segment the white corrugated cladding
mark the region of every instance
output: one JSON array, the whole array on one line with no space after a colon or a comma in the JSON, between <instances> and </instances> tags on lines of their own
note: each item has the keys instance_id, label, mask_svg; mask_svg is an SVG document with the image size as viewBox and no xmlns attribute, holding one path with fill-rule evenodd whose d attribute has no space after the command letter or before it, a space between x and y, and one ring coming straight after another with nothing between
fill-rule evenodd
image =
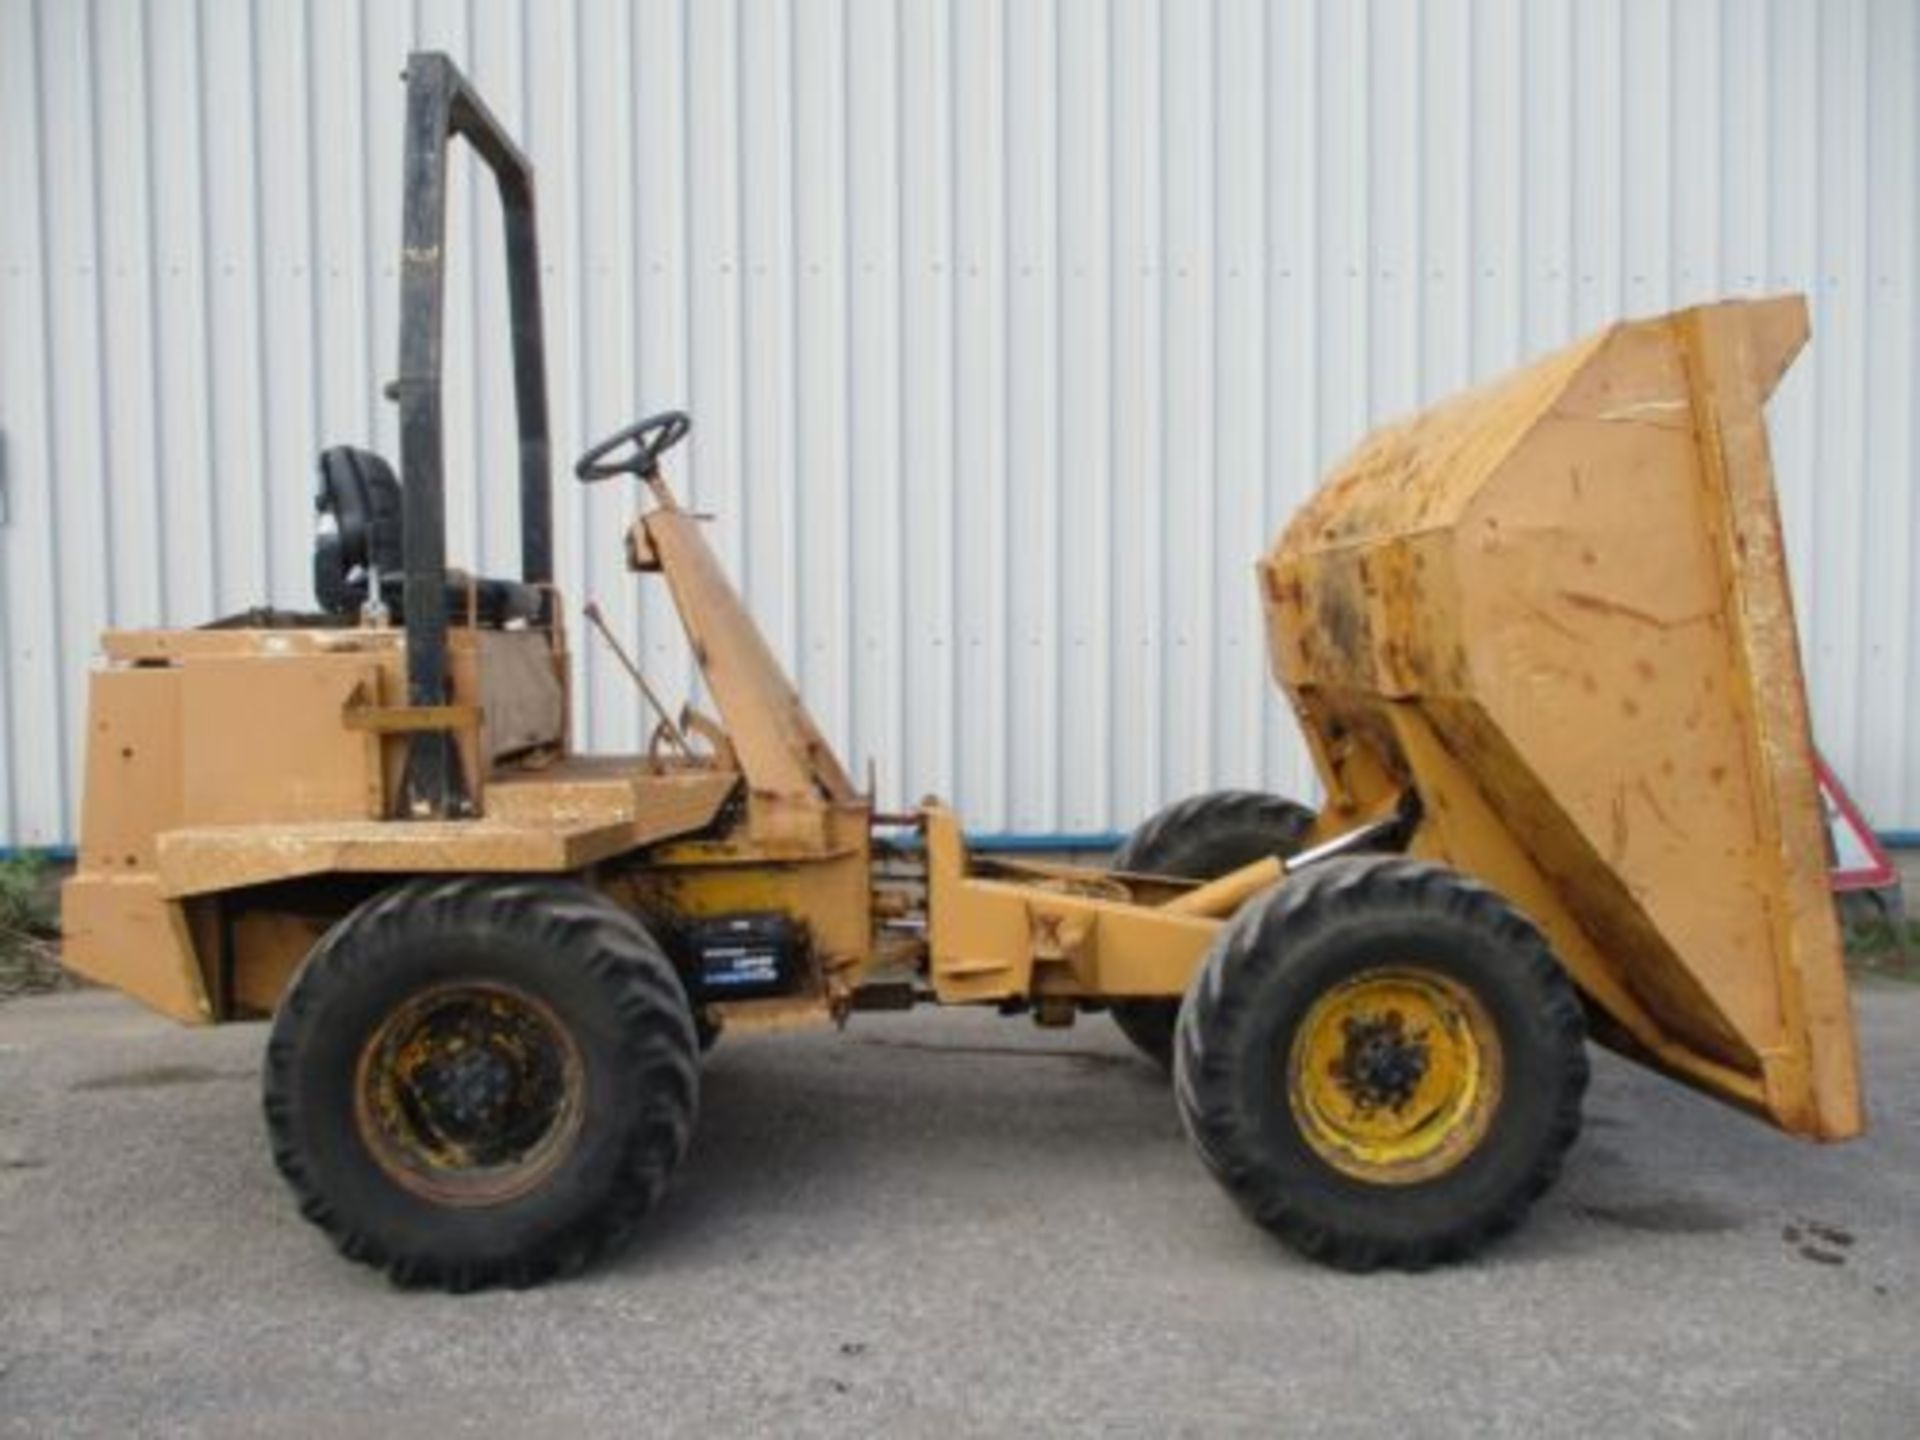
<instances>
[{"instance_id":1,"label":"white corrugated cladding","mask_svg":"<svg viewBox=\"0 0 1920 1440\"><path fill-rule=\"evenodd\" d=\"M377 394L395 359L403 62L411 46L447 48L538 163L558 454L645 411L685 402L699 424L681 473L774 641L855 766L872 756L888 803L942 791L986 831L1094 833L1127 826L1164 799L1217 783L1308 789L1304 757L1263 669L1251 560L1318 473L1367 427L1619 315L1724 294L1802 289L1814 298L1815 339L1773 407L1776 453L1821 741L1881 827L1920 827L1920 685L1914 660L1919 29L1913 0L1329 1L857 0L549 4L490 0L0 0L0 417L5 515L0 527L0 844L61 843L76 833L85 674L100 626L193 623L258 602L307 603L311 466L323 442L396 446L394 411ZM491 193L463 177L454 192L448 429L454 553L506 574L516 561L511 398L498 224ZM623 486L581 487L556 477L560 571L573 598L597 597L655 672L683 684L689 664L663 593L622 570ZM591 638L578 635L581 743L630 750L647 727L630 685Z\"/></svg>"}]
</instances>

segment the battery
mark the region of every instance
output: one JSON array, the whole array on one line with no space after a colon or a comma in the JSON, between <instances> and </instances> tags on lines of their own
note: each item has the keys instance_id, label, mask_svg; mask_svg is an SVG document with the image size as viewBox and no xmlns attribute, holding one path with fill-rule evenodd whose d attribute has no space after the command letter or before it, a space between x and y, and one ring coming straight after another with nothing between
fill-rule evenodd
<instances>
[{"instance_id":1,"label":"battery","mask_svg":"<svg viewBox=\"0 0 1920 1440\"><path fill-rule=\"evenodd\" d=\"M697 1001L719 1001L784 994L793 989L797 973L798 939L792 919L780 912L747 912L690 921L682 928L692 969L691 988Z\"/></svg>"}]
</instances>

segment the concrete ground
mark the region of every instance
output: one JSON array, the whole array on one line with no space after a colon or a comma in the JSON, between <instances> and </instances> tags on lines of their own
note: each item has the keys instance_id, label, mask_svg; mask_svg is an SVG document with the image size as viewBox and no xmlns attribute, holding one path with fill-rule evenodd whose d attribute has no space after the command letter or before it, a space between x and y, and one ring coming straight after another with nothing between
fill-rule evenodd
<instances>
[{"instance_id":1,"label":"concrete ground","mask_svg":"<svg viewBox=\"0 0 1920 1440\"><path fill-rule=\"evenodd\" d=\"M267 1157L255 1088L262 1027L187 1033L97 990L0 1007L0 1430L26 1434L392 1435L434 1432L684 1434L1543 1434L1906 1435L1920 1425L1920 986L1868 979L1858 989L1875 1130L1864 1142L1825 1150L1793 1142L1629 1066L1602 1057L1571 1169L1526 1230L1475 1264L1422 1276L1343 1277L1300 1262L1241 1219L1189 1155L1163 1084L1100 1023L1057 1035L983 1015L865 1017L847 1034L723 1042L706 1071L702 1128L680 1181L638 1245L585 1278L537 1291L458 1298L400 1293L335 1255L294 1212Z\"/></svg>"}]
</instances>

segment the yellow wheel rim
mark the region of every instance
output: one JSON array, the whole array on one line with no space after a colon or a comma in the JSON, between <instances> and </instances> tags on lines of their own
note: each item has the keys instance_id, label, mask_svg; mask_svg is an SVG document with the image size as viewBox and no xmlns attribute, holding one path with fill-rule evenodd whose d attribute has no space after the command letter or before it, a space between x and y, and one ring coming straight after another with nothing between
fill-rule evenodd
<instances>
[{"instance_id":1,"label":"yellow wheel rim","mask_svg":"<svg viewBox=\"0 0 1920 1440\"><path fill-rule=\"evenodd\" d=\"M1406 1184L1430 1179L1459 1165L1484 1139L1500 1101L1502 1070L1499 1037L1484 1007L1467 988L1447 976L1416 966L1364 971L1317 998L1290 1043L1286 1079L1289 1103L1302 1136L1321 1159L1344 1174L1375 1184Z\"/></svg>"}]
</instances>

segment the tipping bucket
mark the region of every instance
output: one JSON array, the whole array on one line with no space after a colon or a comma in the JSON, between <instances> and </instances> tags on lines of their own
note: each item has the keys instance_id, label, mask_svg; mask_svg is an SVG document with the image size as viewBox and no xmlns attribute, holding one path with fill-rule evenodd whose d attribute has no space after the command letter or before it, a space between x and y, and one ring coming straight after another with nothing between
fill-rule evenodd
<instances>
[{"instance_id":1,"label":"tipping bucket","mask_svg":"<svg viewBox=\"0 0 1920 1440\"><path fill-rule=\"evenodd\" d=\"M1803 300L1723 303L1613 326L1529 367L1370 435L1298 514L1260 566L1273 670L1295 706L1329 793L1330 820L1377 811L1411 789L1421 803L1412 849L1491 883L1541 925L1592 1008L1598 1038L1798 1134L1838 1140L1861 1129L1856 1054L1837 923L1826 881L1826 844L1762 406L1808 335Z\"/></svg>"}]
</instances>

